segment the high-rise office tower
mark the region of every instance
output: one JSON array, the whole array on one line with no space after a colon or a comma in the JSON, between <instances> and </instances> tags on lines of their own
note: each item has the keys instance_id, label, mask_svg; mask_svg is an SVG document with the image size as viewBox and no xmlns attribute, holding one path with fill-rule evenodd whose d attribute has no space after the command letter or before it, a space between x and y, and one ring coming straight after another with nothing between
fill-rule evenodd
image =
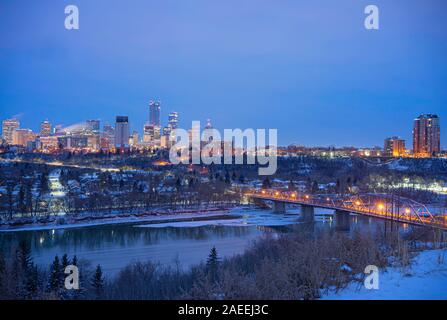
<instances>
[{"instance_id":1,"label":"high-rise office tower","mask_svg":"<svg viewBox=\"0 0 447 320\"><path fill-rule=\"evenodd\" d=\"M47 120L46 120L42 122L40 126L40 136L50 136L51 134L51 127L52 129L50 122Z\"/></svg>"},{"instance_id":2,"label":"high-rise office tower","mask_svg":"<svg viewBox=\"0 0 447 320\"><path fill-rule=\"evenodd\" d=\"M143 130L143 142L148 143L153 141L154 139L154 126L150 124L145 124Z\"/></svg>"},{"instance_id":3,"label":"high-rise office tower","mask_svg":"<svg viewBox=\"0 0 447 320\"><path fill-rule=\"evenodd\" d=\"M178 127L178 113L176 112L171 112L168 117L168 126L172 129L177 129Z\"/></svg>"},{"instance_id":4,"label":"high-rise office tower","mask_svg":"<svg viewBox=\"0 0 447 320\"><path fill-rule=\"evenodd\" d=\"M391 137L386 139L385 138L384 147L384 152L385 156L394 157L399 157L405 155L405 140L401 139L397 137Z\"/></svg>"},{"instance_id":5,"label":"high-rise office tower","mask_svg":"<svg viewBox=\"0 0 447 320\"><path fill-rule=\"evenodd\" d=\"M13 135L16 129L20 128L20 122L16 119L7 119L2 121L2 137L4 141L5 139L6 144L8 144L12 145L13 143Z\"/></svg>"},{"instance_id":6,"label":"high-rise office tower","mask_svg":"<svg viewBox=\"0 0 447 320\"><path fill-rule=\"evenodd\" d=\"M26 147L28 143L33 141L36 139L36 135L29 129L16 129L13 133L13 142L12 144Z\"/></svg>"},{"instance_id":7,"label":"high-rise office tower","mask_svg":"<svg viewBox=\"0 0 447 320\"><path fill-rule=\"evenodd\" d=\"M116 118L115 131L115 146L116 148L121 150L129 148L129 137L130 133L129 128L129 124L128 117L126 116L117 116Z\"/></svg>"},{"instance_id":8,"label":"high-rise office tower","mask_svg":"<svg viewBox=\"0 0 447 320\"><path fill-rule=\"evenodd\" d=\"M440 120L438 116L433 114L423 114L414 120L413 139L413 152L415 156L422 157L429 157L433 156L441 151L440 144Z\"/></svg>"},{"instance_id":9,"label":"high-rise office tower","mask_svg":"<svg viewBox=\"0 0 447 320\"><path fill-rule=\"evenodd\" d=\"M93 150L99 150L101 142L100 137L100 120L87 120L86 123L86 127L84 133L83 131L83 135L86 135L88 140L88 147Z\"/></svg>"},{"instance_id":10,"label":"high-rise office tower","mask_svg":"<svg viewBox=\"0 0 447 320\"><path fill-rule=\"evenodd\" d=\"M87 129L88 131L94 134L99 134L100 130L100 120L88 120L86 121Z\"/></svg>"},{"instance_id":11,"label":"high-rise office tower","mask_svg":"<svg viewBox=\"0 0 447 320\"><path fill-rule=\"evenodd\" d=\"M154 126L160 126L160 115L161 105L159 101L151 101L149 105L149 124L150 124Z\"/></svg>"},{"instance_id":12,"label":"high-rise office tower","mask_svg":"<svg viewBox=\"0 0 447 320\"><path fill-rule=\"evenodd\" d=\"M101 137L101 148L105 150L109 150L111 148L115 145L115 131L112 125L105 123L103 127L103 131Z\"/></svg>"}]
</instances>

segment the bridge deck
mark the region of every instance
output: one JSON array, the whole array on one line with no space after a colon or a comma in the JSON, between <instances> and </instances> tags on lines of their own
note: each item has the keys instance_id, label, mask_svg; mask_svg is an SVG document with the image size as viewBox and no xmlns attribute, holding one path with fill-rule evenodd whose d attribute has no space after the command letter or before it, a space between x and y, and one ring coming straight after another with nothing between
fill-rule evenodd
<instances>
[{"instance_id":1,"label":"bridge deck","mask_svg":"<svg viewBox=\"0 0 447 320\"><path fill-rule=\"evenodd\" d=\"M260 192L251 192L247 193L248 197L255 199L273 201L278 201L288 203L315 207L334 210L347 211L355 214L400 222L414 225L437 228L447 230L447 220L445 216L441 218L435 217L424 206L425 210L419 210L413 206L406 208L402 211L398 210L395 213L396 207L394 204L388 207L380 203L367 203L359 201L346 201L346 198L341 199L332 197L332 198L327 197L323 199L319 196L301 195L297 193L290 192L266 191Z\"/></svg>"}]
</instances>

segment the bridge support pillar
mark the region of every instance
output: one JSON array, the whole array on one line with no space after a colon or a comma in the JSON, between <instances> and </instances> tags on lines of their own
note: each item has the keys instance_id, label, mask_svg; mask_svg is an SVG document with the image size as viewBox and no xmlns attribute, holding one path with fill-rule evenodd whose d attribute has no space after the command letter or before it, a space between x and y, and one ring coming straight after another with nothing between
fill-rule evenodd
<instances>
[{"instance_id":1,"label":"bridge support pillar","mask_svg":"<svg viewBox=\"0 0 447 320\"><path fill-rule=\"evenodd\" d=\"M315 218L314 211L314 207L312 206L305 205L301 205L301 220L305 222L314 222L314 216Z\"/></svg>"},{"instance_id":2,"label":"bridge support pillar","mask_svg":"<svg viewBox=\"0 0 447 320\"><path fill-rule=\"evenodd\" d=\"M273 201L273 211L276 213L285 213L286 211L286 206L285 202L277 201Z\"/></svg>"},{"instance_id":3,"label":"bridge support pillar","mask_svg":"<svg viewBox=\"0 0 447 320\"><path fill-rule=\"evenodd\" d=\"M339 231L349 231L350 229L350 214L348 211L336 210L335 213L335 222L336 230Z\"/></svg>"}]
</instances>

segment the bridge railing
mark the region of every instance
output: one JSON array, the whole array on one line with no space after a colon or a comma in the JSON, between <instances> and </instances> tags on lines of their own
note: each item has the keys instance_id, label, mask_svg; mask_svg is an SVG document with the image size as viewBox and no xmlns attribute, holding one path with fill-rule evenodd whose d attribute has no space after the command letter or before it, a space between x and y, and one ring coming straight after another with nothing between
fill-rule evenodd
<instances>
[{"instance_id":1,"label":"bridge railing","mask_svg":"<svg viewBox=\"0 0 447 320\"><path fill-rule=\"evenodd\" d=\"M358 213L404 222L447 228L447 216L437 217L433 216L428 208L424 205L410 199L393 195L381 194L371 194L343 195L334 194L326 195L317 195L304 193L295 191L268 189L254 189L247 192L248 195L269 200L281 200L294 203L310 205L335 209L346 210Z\"/></svg>"}]
</instances>

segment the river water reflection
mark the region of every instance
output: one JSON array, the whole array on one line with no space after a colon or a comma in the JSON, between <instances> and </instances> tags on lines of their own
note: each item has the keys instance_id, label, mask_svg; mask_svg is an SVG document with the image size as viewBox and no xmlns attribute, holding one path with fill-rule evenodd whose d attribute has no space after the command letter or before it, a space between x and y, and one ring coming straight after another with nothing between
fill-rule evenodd
<instances>
[{"instance_id":1,"label":"river water reflection","mask_svg":"<svg viewBox=\"0 0 447 320\"><path fill-rule=\"evenodd\" d=\"M37 264L45 266L50 264L56 254L61 256L66 252L71 258L74 254L80 259L89 260L93 265L101 264L106 274L113 275L132 261L157 261L163 264L174 264L176 260L185 268L205 260L211 248L215 246L220 256L226 257L241 253L255 240L265 236L276 236L280 233L289 232L296 232L296 227L299 223L299 216L296 211L286 215L275 214L265 210L248 210L238 209L231 212L235 219L226 220L185 222L144 225L113 225L68 229L29 231L10 233L0 233L0 241L1 249L8 254L21 240L25 240L30 244L34 260ZM317 210L315 228L334 228L334 221L329 215L333 212L326 210ZM366 228L376 227L381 223L373 219L355 216L351 216L351 223Z\"/></svg>"}]
</instances>

